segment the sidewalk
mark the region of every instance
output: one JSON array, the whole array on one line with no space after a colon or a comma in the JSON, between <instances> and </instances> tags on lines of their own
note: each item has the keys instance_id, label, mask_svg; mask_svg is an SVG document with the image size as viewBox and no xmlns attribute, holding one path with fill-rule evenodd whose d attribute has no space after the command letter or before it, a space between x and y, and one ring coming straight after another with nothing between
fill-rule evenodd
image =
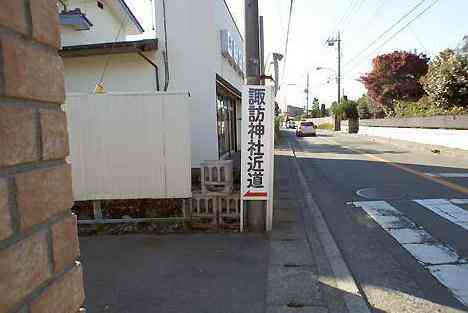
<instances>
[{"instance_id":1,"label":"sidewalk","mask_svg":"<svg viewBox=\"0 0 468 313\"><path fill-rule=\"evenodd\" d=\"M80 238L86 298L85 305L88 312L97 313L224 313L257 313L265 311L265 287L268 251L268 240L265 235L245 234L186 234L184 235L143 235L84 237Z\"/></svg>"},{"instance_id":2,"label":"sidewalk","mask_svg":"<svg viewBox=\"0 0 468 313\"><path fill-rule=\"evenodd\" d=\"M274 226L270 237L254 234L211 234L102 236L80 238L86 297L85 305L90 313L189 313L193 312L208 313L348 313L367 312L352 304L363 300L349 291L349 274L344 271L337 274L336 260L342 260L338 252L334 252L330 263L330 240L324 240L323 229L317 223L317 218L310 206L310 200L299 175L294 153L285 140L275 151L275 183Z\"/></svg>"},{"instance_id":3,"label":"sidewalk","mask_svg":"<svg viewBox=\"0 0 468 313\"><path fill-rule=\"evenodd\" d=\"M336 275L333 270L322 243L323 239L317 232L317 227L306 202L306 195L302 190L301 184L295 165L295 155L284 139L275 150L275 190L274 221L270 244L270 257L268 270L267 305L266 313L286 313L293 312L310 313L365 312L366 308L362 309L362 305L353 306L354 302L361 300L337 287ZM350 306L354 310L348 310Z\"/></svg>"}]
</instances>

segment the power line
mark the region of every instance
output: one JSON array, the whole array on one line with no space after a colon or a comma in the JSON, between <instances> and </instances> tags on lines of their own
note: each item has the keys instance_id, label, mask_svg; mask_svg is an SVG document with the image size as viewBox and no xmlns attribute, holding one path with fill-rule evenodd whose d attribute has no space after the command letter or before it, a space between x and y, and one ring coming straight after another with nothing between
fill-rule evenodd
<instances>
[{"instance_id":1,"label":"power line","mask_svg":"<svg viewBox=\"0 0 468 313\"><path fill-rule=\"evenodd\" d=\"M346 22L343 26L342 28L344 29L345 28L351 23L353 15L361 9L363 5L367 0L360 0L360 2L358 1L353 9L350 13Z\"/></svg>"},{"instance_id":2,"label":"power line","mask_svg":"<svg viewBox=\"0 0 468 313\"><path fill-rule=\"evenodd\" d=\"M351 1L349 9L348 9L339 21L337 25L336 24L335 32L340 27L342 23L344 23L351 14L357 5L360 0L353 0L355 1Z\"/></svg>"},{"instance_id":3,"label":"power line","mask_svg":"<svg viewBox=\"0 0 468 313\"><path fill-rule=\"evenodd\" d=\"M344 13L332 29L332 30L330 33L330 37L338 30L342 23L349 15L349 14L355 5L359 0L350 0L348 8L346 9ZM326 42L325 43L326 45Z\"/></svg>"},{"instance_id":4,"label":"power line","mask_svg":"<svg viewBox=\"0 0 468 313\"><path fill-rule=\"evenodd\" d=\"M412 23L423 15L430 9L438 2L441 0L434 0L433 2L417 15L413 18L396 32L375 49L369 54L366 57L366 58L370 56L376 52L403 31L411 25ZM348 71L346 72L350 72L363 62L361 61L354 66Z\"/></svg>"},{"instance_id":5,"label":"power line","mask_svg":"<svg viewBox=\"0 0 468 313\"><path fill-rule=\"evenodd\" d=\"M291 0L290 3L289 16L288 20L288 24L286 36L285 50L284 54L283 71L282 70L283 79L284 79L286 71L287 60L288 52L289 38L291 25L292 17L293 10L294 0Z\"/></svg>"},{"instance_id":6,"label":"power line","mask_svg":"<svg viewBox=\"0 0 468 313\"><path fill-rule=\"evenodd\" d=\"M381 0L376 9L368 20L368 23L367 21L366 25L371 23L371 21L375 18L386 3L386 1L385 0Z\"/></svg>"},{"instance_id":7,"label":"power line","mask_svg":"<svg viewBox=\"0 0 468 313\"><path fill-rule=\"evenodd\" d=\"M425 2L428 0L421 0L410 10L389 27L375 39L368 45L358 53L349 60L344 66L345 67L356 62L356 60L375 44L380 40L394 28L399 24L412 13Z\"/></svg>"},{"instance_id":8,"label":"power line","mask_svg":"<svg viewBox=\"0 0 468 313\"><path fill-rule=\"evenodd\" d=\"M412 34L416 40L423 49L424 52L426 53L430 52L429 51L422 42L419 37L416 33L413 28L409 27L411 28L409 28Z\"/></svg>"}]
</instances>

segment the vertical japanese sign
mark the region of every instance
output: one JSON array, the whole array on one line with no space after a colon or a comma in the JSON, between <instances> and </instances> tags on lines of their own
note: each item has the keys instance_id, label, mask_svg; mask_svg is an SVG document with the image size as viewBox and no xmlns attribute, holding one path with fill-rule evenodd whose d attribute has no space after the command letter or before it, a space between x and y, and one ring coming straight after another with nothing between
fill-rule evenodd
<instances>
[{"instance_id":1,"label":"vertical japanese sign","mask_svg":"<svg viewBox=\"0 0 468 313\"><path fill-rule=\"evenodd\" d=\"M241 197L243 201L250 200L272 200L272 195L273 173L272 169L273 155L273 123L274 107L272 95L272 88L268 86L248 86L244 87L243 93L242 112L241 167Z\"/></svg>"}]
</instances>

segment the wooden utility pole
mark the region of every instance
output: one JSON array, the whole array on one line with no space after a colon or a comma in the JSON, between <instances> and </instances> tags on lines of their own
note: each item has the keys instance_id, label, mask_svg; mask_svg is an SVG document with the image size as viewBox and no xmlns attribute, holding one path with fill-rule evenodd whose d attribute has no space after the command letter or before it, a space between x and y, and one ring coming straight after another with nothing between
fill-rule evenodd
<instances>
[{"instance_id":1,"label":"wooden utility pole","mask_svg":"<svg viewBox=\"0 0 468 313\"><path fill-rule=\"evenodd\" d=\"M245 30L246 68L246 72L247 84L252 85L260 85L260 54L259 33L259 29L258 0L245 0Z\"/></svg>"},{"instance_id":2,"label":"wooden utility pole","mask_svg":"<svg viewBox=\"0 0 468 313\"><path fill-rule=\"evenodd\" d=\"M328 45L333 47L336 42L337 44L338 55L337 59L338 61L337 72L337 102L339 106L341 103L341 34L339 30L336 38L327 40ZM341 124L340 117L336 115L335 116L335 125L334 130L337 131L341 130Z\"/></svg>"},{"instance_id":3,"label":"wooden utility pole","mask_svg":"<svg viewBox=\"0 0 468 313\"><path fill-rule=\"evenodd\" d=\"M259 37L260 33L259 28L259 19L258 0L245 0L245 29L246 61L246 76L248 85L260 85L261 82L260 77L260 42ZM247 210L247 219L249 231L256 232L265 232L266 228L266 206L267 202L263 200L250 200L244 202ZM247 103L243 103L243 105L248 105Z\"/></svg>"},{"instance_id":4,"label":"wooden utility pole","mask_svg":"<svg viewBox=\"0 0 468 313\"><path fill-rule=\"evenodd\" d=\"M338 94L338 105L340 105L341 101L341 59L341 36L339 31L338 33L337 39L338 55L338 63L337 76Z\"/></svg>"},{"instance_id":5,"label":"wooden utility pole","mask_svg":"<svg viewBox=\"0 0 468 313\"><path fill-rule=\"evenodd\" d=\"M264 27L263 16L259 16L259 42L260 62L260 76L263 77L265 74L265 63L264 65L265 60L264 41ZM261 77L260 84L265 85L265 80L266 79L262 78Z\"/></svg>"}]
</instances>

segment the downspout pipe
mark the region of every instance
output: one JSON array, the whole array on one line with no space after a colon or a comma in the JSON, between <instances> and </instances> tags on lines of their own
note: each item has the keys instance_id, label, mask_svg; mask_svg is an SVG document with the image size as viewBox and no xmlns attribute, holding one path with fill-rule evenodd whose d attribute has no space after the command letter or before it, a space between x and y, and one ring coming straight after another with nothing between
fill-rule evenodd
<instances>
[{"instance_id":1,"label":"downspout pipe","mask_svg":"<svg viewBox=\"0 0 468 313\"><path fill-rule=\"evenodd\" d=\"M159 67L154 62L141 52L138 52L138 54L150 64L154 67L155 71L156 85L156 91L160 91L159 71Z\"/></svg>"},{"instance_id":2,"label":"downspout pipe","mask_svg":"<svg viewBox=\"0 0 468 313\"><path fill-rule=\"evenodd\" d=\"M162 0L163 12L163 17L164 33L165 45L165 49L163 52L163 56L165 68L165 78L164 91L167 91L168 89L169 84L170 80L169 63L168 56L168 45L167 30L167 26L166 5L166 0Z\"/></svg>"}]
</instances>

